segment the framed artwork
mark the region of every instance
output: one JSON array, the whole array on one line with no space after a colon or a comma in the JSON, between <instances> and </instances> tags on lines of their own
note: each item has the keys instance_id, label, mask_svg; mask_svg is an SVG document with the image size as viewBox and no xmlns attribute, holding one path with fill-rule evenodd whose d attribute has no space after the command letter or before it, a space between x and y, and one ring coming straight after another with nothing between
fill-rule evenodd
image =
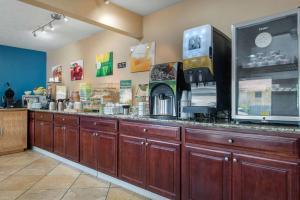
<instances>
[{"instance_id":1,"label":"framed artwork","mask_svg":"<svg viewBox=\"0 0 300 200\"><path fill-rule=\"evenodd\" d=\"M56 65L58 66L53 66L52 69L52 75L54 82L62 82L62 66L60 65Z\"/></svg>"},{"instance_id":2,"label":"framed artwork","mask_svg":"<svg viewBox=\"0 0 300 200\"><path fill-rule=\"evenodd\" d=\"M96 77L103 77L111 75L113 75L113 52L108 52L108 53L96 55Z\"/></svg>"},{"instance_id":3,"label":"framed artwork","mask_svg":"<svg viewBox=\"0 0 300 200\"><path fill-rule=\"evenodd\" d=\"M71 81L82 80L83 80L84 71L83 66L83 60L80 60L72 62L70 64L70 69Z\"/></svg>"},{"instance_id":4,"label":"framed artwork","mask_svg":"<svg viewBox=\"0 0 300 200\"><path fill-rule=\"evenodd\" d=\"M129 60L130 66L130 70L132 73L139 72L149 71L151 66L154 65L155 59L155 42L148 42L150 43L140 44L131 48L130 61Z\"/></svg>"}]
</instances>

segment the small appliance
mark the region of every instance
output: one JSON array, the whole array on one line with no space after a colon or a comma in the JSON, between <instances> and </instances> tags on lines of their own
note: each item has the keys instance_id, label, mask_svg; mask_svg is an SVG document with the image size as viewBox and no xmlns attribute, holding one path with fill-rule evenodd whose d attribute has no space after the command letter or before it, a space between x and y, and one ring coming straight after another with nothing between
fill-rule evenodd
<instances>
[{"instance_id":1,"label":"small appliance","mask_svg":"<svg viewBox=\"0 0 300 200\"><path fill-rule=\"evenodd\" d=\"M183 113L191 113L197 118L212 120L214 120L218 117L224 117L230 119L231 101L230 103L231 89L231 41L225 34L210 25L204 25L198 27L189 29L184 31L183 46L183 68L185 81L190 85L191 99L191 105L183 108Z\"/></svg>"},{"instance_id":2,"label":"small appliance","mask_svg":"<svg viewBox=\"0 0 300 200\"><path fill-rule=\"evenodd\" d=\"M23 107L27 107L29 102L30 102L32 106L33 105L32 109L33 108L47 108L48 105L48 101L46 96L42 95L22 95L22 105ZM36 105L38 106L35 106Z\"/></svg>"},{"instance_id":3,"label":"small appliance","mask_svg":"<svg viewBox=\"0 0 300 200\"><path fill-rule=\"evenodd\" d=\"M178 62L169 62L171 63L158 64L151 67L150 76L149 86L149 90L150 116L158 118L177 118L179 115L179 103L181 96L182 90L188 89L188 85L184 82L184 76L182 67L182 63Z\"/></svg>"},{"instance_id":4,"label":"small appliance","mask_svg":"<svg viewBox=\"0 0 300 200\"><path fill-rule=\"evenodd\" d=\"M299 107L300 101L299 89L300 77L300 65L299 61L300 53L300 8L299 8L274 15L236 24L232 26L233 49L232 58L233 62L232 79L232 118L237 122L271 123L300 124L300 111Z\"/></svg>"},{"instance_id":5,"label":"small appliance","mask_svg":"<svg viewBox=\"0 0 300 200\"><path fill-rule=\"evenodd\" d=\"M7 81L6 86L7 84L7 90L5 92L3 98L2 96L3 106L5 108L11 108L15 107L15 102L14 97L15 93L14 92L10 86L10 85Z\"/></svg>"}]
</instances>

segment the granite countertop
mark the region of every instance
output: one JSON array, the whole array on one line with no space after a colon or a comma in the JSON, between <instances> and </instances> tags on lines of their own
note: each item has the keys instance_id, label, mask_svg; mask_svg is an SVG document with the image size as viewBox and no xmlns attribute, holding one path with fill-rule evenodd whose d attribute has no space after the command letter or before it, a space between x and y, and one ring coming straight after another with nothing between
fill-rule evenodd
<instances>
[{"instance_id":1,"label":"granite countertop","mask_svg":"<svg viewBox=\"0 0 300 200\"><path fill-rule=\"evenodd\" d=\"M28 109L26 108L2 108L1 106L0 111L25 111Z\"/></svg>"},{"instance_id":2,"label":"granite countertop","mask_svg":"<svg viewBox=\"0 0 300 200\"><path fill-rule=\"evenodd\" d=\"M62 114L78 115L83 116L102 117L119 119L128 120L135 120L140 121L155 122L171 124L179 125L184 126L201 126L209 128L221 128L240 129L247 130L266 131L270 132L291 133L295 133L300 134L300 127L296 126L288 125L290 126L282 125L278 125L256 124L240 124L221 122L211 123L201 122L182 120L174 120L158 119L152 118L148 116L124 115L107 115L96 113L78 112L54 111L35 109L30 109L30 111L44 112L48 112Z\"/></svg>"}]
</instances>

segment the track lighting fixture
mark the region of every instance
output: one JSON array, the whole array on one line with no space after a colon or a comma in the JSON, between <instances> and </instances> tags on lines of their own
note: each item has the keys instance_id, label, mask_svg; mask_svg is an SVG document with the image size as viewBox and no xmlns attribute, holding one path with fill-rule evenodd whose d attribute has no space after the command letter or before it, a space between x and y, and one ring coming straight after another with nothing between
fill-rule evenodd
<instances>
[{"instance_id":1,"label":"track lighting fixture","mask_svg":"<svg viewBox=\"0 0 300 200\"><path fill-rule=\"evenodd\" d=\"M46 33L46 30L50 30L49 29L52 31L56 30L55 29L54 24L55 21L58 21L62 19L66 22L68 21L68 19L65 15L56 13L52 13L51 16L51 21L50 21L47 23L38 27L38 28L32 31L33 36L36 37L38 36L38 32Z\"/></svg>"},{"instance_id":2,"label":"track lighting fixture","mask_svg":"<svg viewBox=\"0 0 300 200\"><path fill-rule=\"evenodd\" d=\"M106 5L110 4L110 1L108 0L104 0L104 2Z\"/></svg>"}]
</instances>

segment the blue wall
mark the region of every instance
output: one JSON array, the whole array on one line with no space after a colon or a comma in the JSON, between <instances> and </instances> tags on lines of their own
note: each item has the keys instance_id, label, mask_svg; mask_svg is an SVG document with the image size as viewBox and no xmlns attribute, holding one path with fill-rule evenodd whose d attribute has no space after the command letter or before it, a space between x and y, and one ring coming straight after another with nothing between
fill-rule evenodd
<instances>
[{"instance_id":1,"label":"blue wall","mask_svg":"<svg viewBox=\"0 0 300 200\"><path fill-rule=\"evenodd\" d=\"M41 86L45 87L46 83L46 52L37 51L6 46L0 45L0 97L2 98L6 89L6 82L10 83L12 88L15 92L15 98L19 100L26 90L33 90L34 87Z\"/></svg>"}]
</instances>

